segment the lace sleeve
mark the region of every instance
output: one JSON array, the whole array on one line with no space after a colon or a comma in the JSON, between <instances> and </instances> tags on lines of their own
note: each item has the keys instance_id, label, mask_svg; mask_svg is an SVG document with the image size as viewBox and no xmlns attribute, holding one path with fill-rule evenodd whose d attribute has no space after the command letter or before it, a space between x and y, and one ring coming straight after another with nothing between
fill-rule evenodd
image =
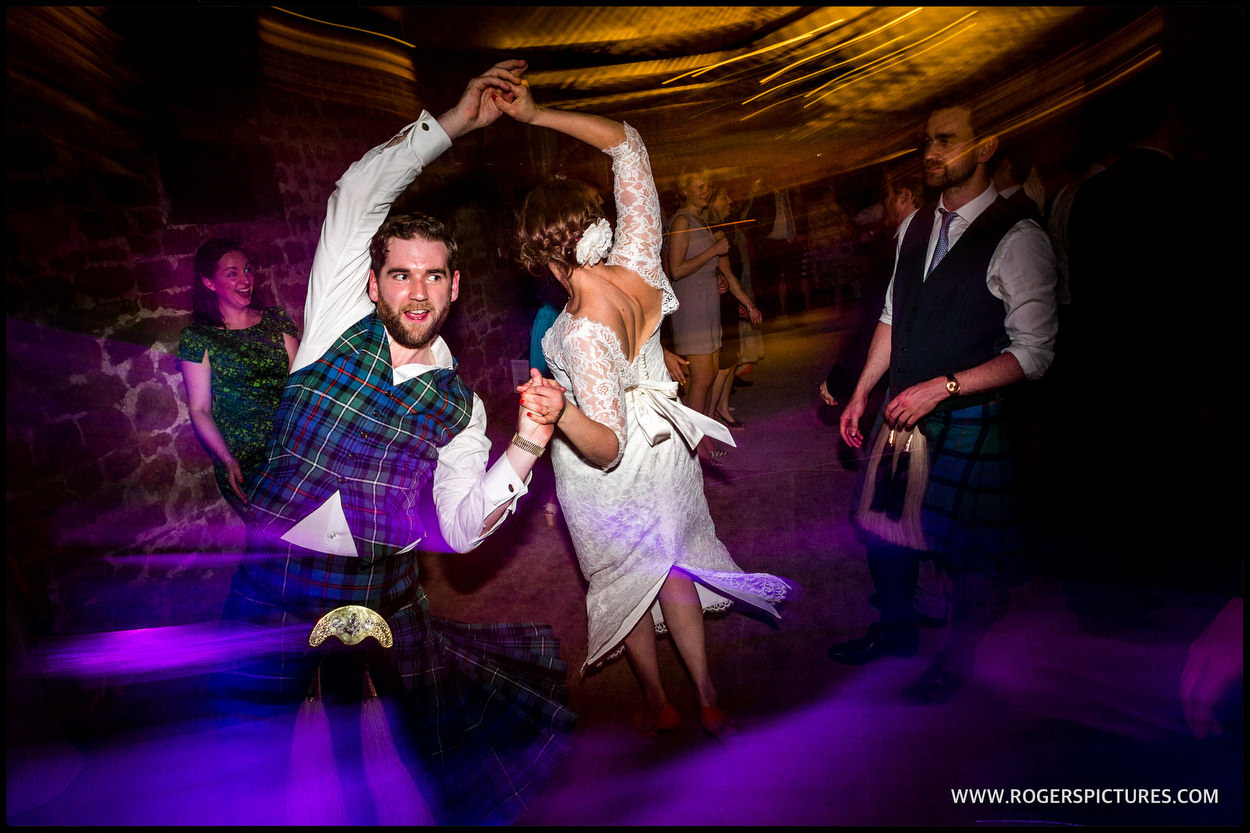
<instances>
[{"instance_id":1,"label":"lace sleeve","mask_svg":"<svg viewBox=\"0 0 1250 833\"><path fill-rule=\"evenodd\" d=\"M613 159L614 186L618 223L614 246L607 263L626 267L639 274L647 283L663 292L663 311L666 315L676 309L676 301L670 284L661 267L660 255L662 239L661 209L647 151L637 130L625 123L625 141L604 151Z\"/></svg>"},{"instance_id":2,"label":"lace sleeve","mask_svg":"<svg viewBox=\"0 0 1250 833\"><path fill-rule=\"evenodd\" d=\"M616 457L604 470L611 470L619 463L624 453L626 437L623 370L626 363L619 339L615 333L604 324L580 317L571 321L562 345L573 395L579 408L586 416L612 430L618 440L618 451Z\"/></svg>"}]
</instances>

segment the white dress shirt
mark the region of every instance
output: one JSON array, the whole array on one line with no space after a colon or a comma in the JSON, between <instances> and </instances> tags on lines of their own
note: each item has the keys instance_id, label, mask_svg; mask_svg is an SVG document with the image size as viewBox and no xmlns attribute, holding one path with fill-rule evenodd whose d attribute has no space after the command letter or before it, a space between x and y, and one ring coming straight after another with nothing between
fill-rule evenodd
<instances>
[{"instance_id":1,"label":"white dress shirt","mask_svg":"<svg viewBox=\"0 0 1250 833\"><path fill-rule=\"evenodd\" d=\"M329 202L311 273L305 307L304 332L291 372L318 360L348 328L376 309L366 290L370 264L368 244L390 211L391 204L427 165L452 145L449 137L429 112L423 112L419 120L404 128L394 139L369 151L341 177ZM452 550L465 553L478 545L515 509L516 501L527 492L527 485L503 456L487 471L490 443L486 435L486 413L480 398L474 393L470 423L439 451L431 487L442 533ZM284 540L315 551L344 556L358 556L343 510L339 491L282 536ZM393 383L406 381L438 368L451 368L452 354L440 335L431 345L436 365L408 364L393 368ZM482 531L484 519L504 504L509 510L488 530ZM413 540L402 552L412 550L418 542Z\"/></svg>"},{"instance_id":2,"label":"white dress shirt","mask_svg":"<svg viewBox=\"0 0 1250 833\"><path fill-rule=\"evenodd\" d=\"M1058 325L1056 297L1056 270L1054 253L1046 232L1034 220L1024 219L1013 225L997 246L988 265L986 279L989 292L1004 302L1005 315L1004 324L1010 343L1005 350L1015 356L1028 379L1040 378L1053 360ZM948 231L949 244L952 249L972 222L999 197L992 183L983 193L958 209ZM941 223L941 214L934 210L925 263L926 277L937 241ZM894 279L892 275L880 321L892 325L892 298ZM897 236L895 270L899 249L910 223L917 218L917 211L901 224Z\"/></svg>"}]
</instances>

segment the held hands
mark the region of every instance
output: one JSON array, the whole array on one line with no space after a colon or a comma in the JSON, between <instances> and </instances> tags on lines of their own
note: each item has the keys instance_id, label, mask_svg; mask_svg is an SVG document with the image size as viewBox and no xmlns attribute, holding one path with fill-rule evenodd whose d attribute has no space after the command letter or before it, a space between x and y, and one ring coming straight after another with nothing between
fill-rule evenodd
<instances>
[{"instance_id":1,"label":"held hands","mask_svg":"<svg viewBox=\"0 0 1250 833\"><path fill-rule=\"evenodd\" d=\"M762 324L763 318L761 310L757 307L752 306L748 312L750 323L757 326Z\"/></svg>"},{"instance_id":2,"label":"held hands","mask_svg":"<svg viewBox=\"0 0 1250 833\"><path fill-rule=\"evenodd\" d=\"M544 379L538 370L530 368L531 380L517 389L521 395L518 419L518 432L525 438L545 445L554 432L555 427L563 415L566 403L564 396L565 389L552 379Z\"/></svg>"},{"instance_id":3,"label":"held hands","mask_svg":"<svg viewBox=\"0 0 1250 833\"><path fill-rule=\"evenodd\" d=\"M502 113L499 103L512 96L513 92L521 82L520 75L527 69L527 63L519 58L500 62L480 76L472 79L456 105L441 116L438 121L450 138L455 139L475 129L492 124Z\"/></svg>"},{"instance_id":4,"label":"held hands","mask_svg":"<svg viewBox=\"0 0 1250 833\"><path fill-rule=\"evenodd\" d=\"M518 79L516 83L510 84L506 95L496 93L492 94L495 106L518 122L530 124L536 116L539 109L533 98L528 80Z\"/></svg>"}]
</instances>

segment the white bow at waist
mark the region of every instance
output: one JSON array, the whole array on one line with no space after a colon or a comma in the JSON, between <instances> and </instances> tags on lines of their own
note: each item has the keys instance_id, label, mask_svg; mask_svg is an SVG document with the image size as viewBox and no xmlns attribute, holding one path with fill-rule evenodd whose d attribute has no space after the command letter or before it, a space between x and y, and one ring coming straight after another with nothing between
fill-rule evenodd
<instances>
[{"instance_id":1,"label":"white bow at waist","mask_svg":"<svg viewBox=\"0 0 1250 833\"><path fill-rule=\"evenodd\" d=\"M670 437L674 427L693 451L705 434L736 448L736 444L728 429L719 422L681 404L677 398L678 383L643 379L625 393L631 395L636 418L651 447Z\"/></svg>"}]
</instances>

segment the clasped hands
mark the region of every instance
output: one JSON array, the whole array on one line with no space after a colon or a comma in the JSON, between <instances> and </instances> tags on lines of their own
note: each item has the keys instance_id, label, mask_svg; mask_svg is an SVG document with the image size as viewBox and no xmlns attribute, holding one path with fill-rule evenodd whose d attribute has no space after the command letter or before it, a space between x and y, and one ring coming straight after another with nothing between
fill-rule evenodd
<instances>
[{"instance_id":1,"label":"clasped hands","mask_svg":"<svg viewBox=\"0 0 1250 833\"><path fill-rule=\"evenodd\" d=\"M527 62L520 59L509 59L498 63L481 75L471 80L456 105L441 116L438 121L450 138L455 139L475 129L490 125L502 115L501 102L512 102L515 90L522 88L521 74L527 69Z\"/></svg>"},{"instance_id":2,"label":"clasped hands","mask_svg":"<svg viewBox=\"0 0 1250 833\"><path fill-rule=\"evenodd\" d=\"M553 379L544 378L538 370L531 368L529 381L516 389L520 394L520 409L518 419L518 431L524 436L541 436L544 444L554 432L554 428L563 415L566 403L564 395L566 389Z\"/></svg>"}]
</instances>

